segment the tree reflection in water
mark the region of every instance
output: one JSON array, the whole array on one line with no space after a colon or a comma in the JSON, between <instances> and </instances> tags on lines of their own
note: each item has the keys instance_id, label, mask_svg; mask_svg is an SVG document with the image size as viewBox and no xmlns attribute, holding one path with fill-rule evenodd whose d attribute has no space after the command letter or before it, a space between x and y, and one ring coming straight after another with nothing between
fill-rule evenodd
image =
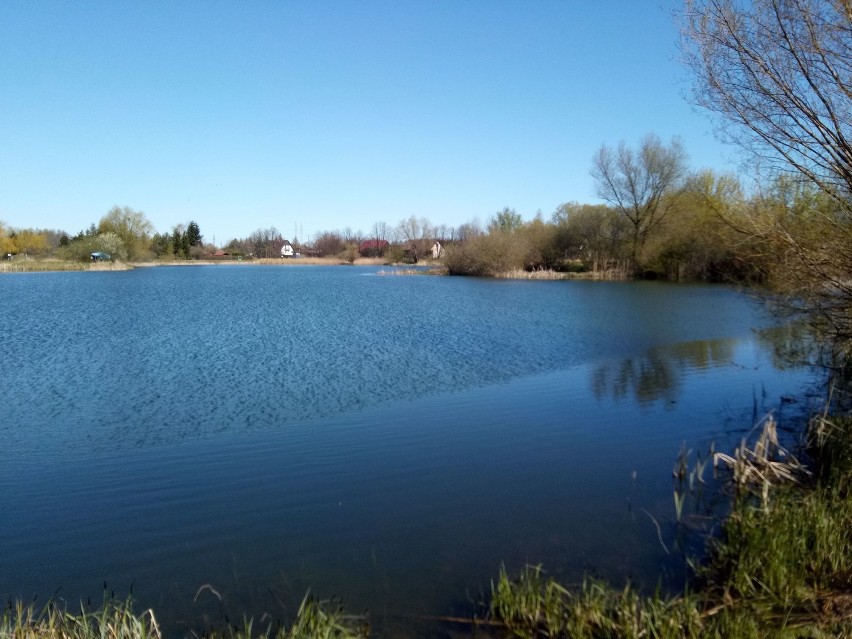
<instances>
[{"instance_id":1,"label":"tree reflection in water","mask_svg":"<svg viewBox=\"0 0 852 639\"><path fill-rule=\"evenodd\" d=\"M592 388L597 400L608 396L618 401L631 395L642 407L663 400L668 406L675 402L679 394L684 372L691 370L700 370L732 364L737 339L721 340L699 340L651 350L644 355L625 358L614 364L605 364L595 369L592 374Z\"/></svg>"}]
</instances>

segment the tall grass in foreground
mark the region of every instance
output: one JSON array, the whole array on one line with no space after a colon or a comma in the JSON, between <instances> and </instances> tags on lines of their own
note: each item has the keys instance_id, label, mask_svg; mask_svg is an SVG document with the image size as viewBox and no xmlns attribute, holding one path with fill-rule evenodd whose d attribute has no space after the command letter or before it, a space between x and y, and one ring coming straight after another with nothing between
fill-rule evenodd
<instances>
[{"instance_id":1,"label":"tall grass in foreground","mask_svg":"<svg viewBox=\"0 0 852 639\"><path fill-rule=\"evenodd\" d=\"M0 620L0 638L7 639L162 639L163 635L153 611L149 609L138 615L133 612L132 601L107 600L98 611L83 610L76 614L68 612L67 608L53 601L38 611L33 605L8 602ZM305 596L293 623L288 629L276 622L256 625L253 620L244 620L242 626L230 626L223 630L211 630L204 632L204 636L213 639L353 639L367 636L370 631L363 618L345 617L341 606L328 602L320 602L310 596Z\"/></svg>"},{"instance_id":2,"label":"tall grass in foreground","mask_svg":"<svg viewBox=\"0 0 852 639\"><path fill-rule=\"evenodd\" d=\"M528 567L513 580L502 570L492 589L491 614L519 637L625 638L656 637L663 638L852 637L852 464L852 418L832 422L823 418L811 425L808 450L813 475L794 484L786 471L780 471L779 461L766 457L774 433L763 429L754 445L744 443L730 460L732 482L756 483L756 490L736 489L732 511L723 525L721 537L711 543L709 562L698 568L693 590L678 597L642 596L629 585L620 591L588 579L579 590L570 590L545 577L540 567Z\"/></svg>"}]
</instances>

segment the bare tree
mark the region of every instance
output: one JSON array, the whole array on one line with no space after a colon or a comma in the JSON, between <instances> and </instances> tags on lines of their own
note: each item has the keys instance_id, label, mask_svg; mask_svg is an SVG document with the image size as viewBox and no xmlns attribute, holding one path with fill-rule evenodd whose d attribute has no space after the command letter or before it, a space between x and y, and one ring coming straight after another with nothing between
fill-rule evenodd
<instances>
[{"instance_id":1,"label":"bare tree","mask_svg":"<svg viewBox=\"0 0 852 639\"><path fill-rule=\"evenodd\" d=\"M636 153L622 141L615 150L605 145L600 148L594 157L591 173L596 182L598 195L626 217L632 226L631 264L636 269L649 234L677 204L677 192L686 174L686 155L679 140L674 138L669 146L664 146L656 135L650 134L644 138Z\"/></svg>"},{"instance_id":2,"label":"bare tree","mask_svg":"<svg viewBox=\"0 0 852 639\"><path fill-rule=\"evenodd\" d=\"M798 226L790 226L790 215L776 215L759 230L778 243L779 249L796 259L785 261L787 283L843 340L852 341L852 140L852 0L752 0L749 4L725 0L688 0L682 19L682 48L686 63L695 75L694 100L716 117L722 138L736 143L761 160L762 165L783 173L801 176L827 195L830 203L815 198L806 216L795 215Z\"/></svg>"},{"instance_id":3,"label":"bare tree","mask_svg":"<svg viewBox=\"0 0 852 639\"><path fill-rule=\"evenodd\" d=\"M422 217L418 218L412 215L409 218L401 220L398 226L399 234L405 241L407 248L410 252L415 263L418 261L419 257L425 254L429 249L431 236L433 235L433 230L428 220Z\"/></svg>"},{"instance_id":4,"label":"bare tree","mask_svg":"<svg viewBox=\"0 0 852 639\"><path fill-rule=\"evenodd\" d=\"M730 0L688 0L683 23L683 48L686 63L695 74L694 98L696 102L718 116L722 138L738 143L758 155L767 165L782 169L795 169L838 200L848 211L852 211L849 197L852 192L852 0L753 0L747 8Z\"/></svg>"},{"instance_id":5,"label":"bare tree","mask_svg":"<svg viewBox=\"0 0 852 639\"><path fill-rule=\"evenodd\" d=\"M339 231L327 231L319 234L314 242L314 248L318 251L320 256L331 256L336 255L344 251L346 247L344 239Z\"/></svg>"},{"instance_id":6,"label":"bare tree","mask_svg":"<svg viewBox=\"0 0 852 639\"><path fill-rule=\"evenodd\" d=\"M372 246L365 248L365 254L376 257L380 257L384 255L385 249L388 245L388 241L391 231L386 222L375 222L371 229L369 240L372 240Z\"/></svg>"},{"instance_id":7,"label":"bare tree","mask_svg":"<svg viewBox=\"0 0 852 639\"><path fill-rule=\"evenodd\" d=\"M481 222L478 218L473 218L473 219L459 226L456 231L456 239L461 243L467 242L480 236L484 233Z\"/></svg>"},{"instance_id":8,"label":"bare tree","mask_svg":"<svg viewBox=\"0 0 852 639\"><path fill-rule=\"evenodd\" d=\"M283 237L276 227L270 227L265 229L261 228L256 230L246 238L245 242L249 247L254 257L261 258L265 258L280 257L280 249L283 244Z\"/></svg>"}]
</instances>

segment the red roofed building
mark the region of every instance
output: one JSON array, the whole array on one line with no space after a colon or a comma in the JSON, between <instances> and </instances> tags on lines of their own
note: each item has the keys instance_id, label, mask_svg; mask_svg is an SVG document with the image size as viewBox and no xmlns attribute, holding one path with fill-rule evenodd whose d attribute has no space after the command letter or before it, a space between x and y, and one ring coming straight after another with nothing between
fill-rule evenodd
<instances>
[{"instance_id":1,"label":"red roofed building","mask_svg":"<svg viewBox=\"0 0 852 639\"><path fill-rule=\"evenodd\" d=\"M385 240L370 239L360 242L358 251L360 255L364 257L381 257L385 251L389 246L389 242Z\"/></svg>"}]
</instances>

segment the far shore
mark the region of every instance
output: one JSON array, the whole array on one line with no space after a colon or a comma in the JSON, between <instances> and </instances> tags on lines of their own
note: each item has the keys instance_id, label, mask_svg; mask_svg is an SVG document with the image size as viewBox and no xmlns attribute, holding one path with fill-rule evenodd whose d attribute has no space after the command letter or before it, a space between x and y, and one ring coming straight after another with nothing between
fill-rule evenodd
<instances>
[{"instance_id":1,"label":"far shore","mask_svg":"<svg viewBox=\"0 0 852 639\"><path fill-rule=\"evenodd\" d=\"M92 271L96 272L125 271L137 268L148 268L170 266L186 267L199 266L219 266L223 265L240 266L262 265L267 266L381 266L380 275L414 275L418 274L447 275L447 268L438 260L423 260L416 264L390 263L380 258L358 257L353 262L333 257L301 257L297 258L265 258L238 260L234 259L224 260L211 259L189 260L154 260L134 262L113 261L91 262L66 261L53 258L23 258L0 262L0 273ZM552 270L527 271L516 269L495 275L495 279L538 280L565 280L572 279L595 280L620 280L625 279L621 271L560 272Z\"/></svg>"},{"instance_id":2,"label":"far shore","mask_svg":"<svg viewBox=\"0 0 852 639\"><path fill-rule=\"evenodd\" d=\"M53 258L21 258L0 262L0 272L53 272L76 271L124 271L136 268L144 268L168 266L255 265L294 266L317 265L351 265L347 261L336 258L265 258L240 260L234 259L225 260L211 259L189 260L155 260L132 262L125 262L120 260L110 261L88 262L61 260ZM352 264L359 266L390 266L380 258L356 258Z\"/></svg>"}]
</instances>

